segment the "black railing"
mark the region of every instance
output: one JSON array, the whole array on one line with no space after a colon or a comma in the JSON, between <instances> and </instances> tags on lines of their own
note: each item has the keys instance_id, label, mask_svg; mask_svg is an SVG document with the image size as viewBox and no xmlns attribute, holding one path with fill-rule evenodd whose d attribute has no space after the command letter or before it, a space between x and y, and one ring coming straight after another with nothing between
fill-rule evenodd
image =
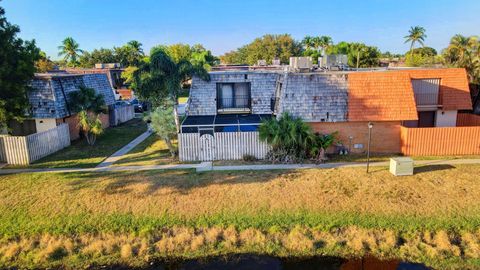
<instances>
[{"instance_id":1,"label":"black railing","mask_svg":"<svg viewBox=\"0 0 480 270\"><path fill-rule=\"evenodd\" d=\"M235 96L237 97L227 98L217 98L217 108L218 110L227 109L250 109L251 107L251 98L248 96Z\"/></svg>"}]
</instances>

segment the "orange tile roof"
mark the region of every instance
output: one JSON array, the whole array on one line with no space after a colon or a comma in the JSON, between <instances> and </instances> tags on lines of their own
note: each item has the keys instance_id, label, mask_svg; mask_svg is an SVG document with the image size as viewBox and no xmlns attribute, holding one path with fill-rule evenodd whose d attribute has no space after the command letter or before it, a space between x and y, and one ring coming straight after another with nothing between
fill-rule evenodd
<instances>
[{"instance_id":1,"label":"orange tile roof","mask_svg":"<svg viewBox=\"0 0 480 270\"><path fill-rule=\"evenodd\" d=\"M353 72L348 75L348 121L389 121L416 120L418 119L415 100L409 74L401 72Z\"/></svg>"},{"instance_id":2,"label":"orange tile roof","mask_svg":"<svg viewBox=\"0 0 480 270\"><path fill-rule=\"evenodd\" d=\"M440 104L444 110L472 110L472 105L467 74L465 69L461 68L443 68L441 69L416 69L397 71L408 74L413 79L427 79L440 78Z\"/></svg>"}]
</instances>

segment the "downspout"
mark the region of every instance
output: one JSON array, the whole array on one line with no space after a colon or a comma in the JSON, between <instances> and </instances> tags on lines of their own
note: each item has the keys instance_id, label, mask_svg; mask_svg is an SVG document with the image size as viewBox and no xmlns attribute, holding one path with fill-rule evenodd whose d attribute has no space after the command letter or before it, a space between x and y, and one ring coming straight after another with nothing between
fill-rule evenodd
<instances>
[{"instance_id":1,"label":"downspout","mask_svg":"<svg viewBox=\"0 0 480 270\"><path fill-rule=\"evenodd\" d=\"M71 116L71 112L67 99L64 89L63 85L60 79L56 79L60 85L60 88L65 101L67 111L68 111L69 116Z\"/></svg>"}]
</instances>

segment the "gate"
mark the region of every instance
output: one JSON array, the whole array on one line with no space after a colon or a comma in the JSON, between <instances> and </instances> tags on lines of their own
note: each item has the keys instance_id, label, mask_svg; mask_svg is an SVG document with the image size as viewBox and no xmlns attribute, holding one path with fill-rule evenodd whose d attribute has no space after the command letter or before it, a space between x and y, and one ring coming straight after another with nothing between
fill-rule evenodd
<instances>
[{"instance_id":1,"label":"gate","mask_svg":"<svg viewBox=\"0 0 480 270\"><path fill-rule=\"evenodd\" d=\"M210 134L203 134L200 138L200 160L203 161L211 161L215 160L215 137Z\"/></svg>"}]
</instances>

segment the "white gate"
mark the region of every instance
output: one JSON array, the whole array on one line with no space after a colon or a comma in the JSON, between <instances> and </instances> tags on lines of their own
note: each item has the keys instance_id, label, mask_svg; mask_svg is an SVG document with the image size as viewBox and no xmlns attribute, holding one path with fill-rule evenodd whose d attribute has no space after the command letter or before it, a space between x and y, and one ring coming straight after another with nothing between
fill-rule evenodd
<instances>
[{"instance_id":1,"label":"white gate","mask_svg":"<svg viewBox=\"0 0 480 270\"><path fill-rule=\"evenodd\" d=\"M215 158L215 137L209 134L203 134L200 138L200 160L205 161L213 161Z\"/></svg>"}]
</instances>

